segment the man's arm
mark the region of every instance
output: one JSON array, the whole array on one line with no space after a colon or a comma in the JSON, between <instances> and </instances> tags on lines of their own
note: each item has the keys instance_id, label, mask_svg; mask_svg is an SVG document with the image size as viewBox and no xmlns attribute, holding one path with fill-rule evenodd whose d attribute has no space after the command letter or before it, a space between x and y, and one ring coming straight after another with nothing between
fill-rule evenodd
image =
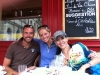
<instances>
[{"instance_id":1,"label":"man's arm","mask_svg":"<svg viewBox=\"0 0 100 75\"><path fill-rule=\"evenodd\" d=\"M9 59L5 57L4 59L3 66L4 66L6 71L8 72L12 72L12 75L18 75L18 72L17 72L11 68L9 66L11 62L11 59Z\"/></svg>"}]
</instances>

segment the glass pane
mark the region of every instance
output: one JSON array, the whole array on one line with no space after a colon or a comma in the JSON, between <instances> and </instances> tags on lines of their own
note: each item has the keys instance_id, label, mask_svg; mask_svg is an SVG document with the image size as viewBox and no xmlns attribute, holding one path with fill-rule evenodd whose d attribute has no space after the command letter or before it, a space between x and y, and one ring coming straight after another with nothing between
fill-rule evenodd
<instances>
[{"instance_id":1,"label":"glass pane","mask_svg":"<svg viewBox=\"0 0 100 75\"><path fill-rule=\"evenodd\" d=\"M39 27L42 23L41 24L42 20L41 18L31 18L29 19L21 19L7 20L3 20L1 21L0 30L0 41L14 41L19 39L22 35L22 30L23 26L27 24L32 25L34 26L35 32L35 37L39 38L37 37L39 37L37 31L38 25Z\"/></svg>"}]
</instances>

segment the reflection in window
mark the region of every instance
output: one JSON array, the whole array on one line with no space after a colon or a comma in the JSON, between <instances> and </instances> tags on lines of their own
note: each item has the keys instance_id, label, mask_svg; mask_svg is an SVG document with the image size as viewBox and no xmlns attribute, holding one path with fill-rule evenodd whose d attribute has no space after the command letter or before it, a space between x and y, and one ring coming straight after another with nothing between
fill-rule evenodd
<instances>
[{"instance_id":1,"label":"reflection in window","mask_svg":"<svg viewBox=\"0 0 100 75\"><path fill-rule=\"evenodd\" d=\"M2 24L3 23L2 27L3 26L1 31L0 29L0 41L14 41L19 39L22 35L22 30L24 25L28 24L33 25L33 26L35 30L35 37L38 38L39 36L38 37L37 27L41 25L42 23L41 22L41 18L33 18L35 19L31 18L33 19L23 19L9 20L3 20Z\"/></svg>"}]
</instances>

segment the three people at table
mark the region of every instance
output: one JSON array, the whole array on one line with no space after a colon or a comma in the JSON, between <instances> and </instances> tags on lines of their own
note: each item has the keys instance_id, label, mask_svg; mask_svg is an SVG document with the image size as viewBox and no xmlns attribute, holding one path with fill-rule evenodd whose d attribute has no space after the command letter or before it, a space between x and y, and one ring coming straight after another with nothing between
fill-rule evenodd
<instances>
[{"instance_id":1,"label":"three people at table","mask_svg":"<svg viewBox=\"0 0 100 75\"><path fill-rule=\"evenodd\" d=\"M70 65L68 61L71 57L71 56L69 54L74 46L74 44L72 48L71 48L68 43L68 39L66 33L65 33L62 31L58 31L54 33L54 41L53 38L51 35L51 32L48 26L46 25L45 25L38 27L38 31L40 38L41 39L33 39L34 33L34 27L33 29L32 25L25 25L23 29L23 34L22 32L23 37L18 41L17 42L10 45L7 51L6 56L5 56L3 65L6 67L6 70L11 71L12 71L14 75L17 75L18 74L17 70L18 72L18 65L21 64L25 64L29 67L33 65L33 63L38 55L41 53L39 64L40 67L49 67L50 62L54 59L55 55L60 51L58 47L62 48L61 49L61 53L58 55L62 55L63 56L65 61L66 61L65 65ZM95 58L92 61L84 65L80 68L77 69L84 70L89 67L94 65L100 62L97 57L96 59L94 55L93 57ZM92 54L91 51L87 51L90 56ZM32 67L31 68L31 69L35 67L34 66ZM75 57L72 56L72 57L73 58ZM71 61L73 62L75 60ZM73 63L74 65L76 64L74 63ZM88 49L87 46L86 48ZM40 52L39 50L40 48ZM73 54L73 52L71 53Z\"/></svg>"}]
</instances>

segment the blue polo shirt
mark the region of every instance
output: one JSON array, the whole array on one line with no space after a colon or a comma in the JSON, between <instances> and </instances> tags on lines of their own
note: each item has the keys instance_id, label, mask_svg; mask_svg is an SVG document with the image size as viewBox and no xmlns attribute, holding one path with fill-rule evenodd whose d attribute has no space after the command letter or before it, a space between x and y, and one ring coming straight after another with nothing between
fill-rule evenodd
<instances>
[{"instance_id":1,"label":"blue polo shirt","mask_svg":"<svg viewBox=\"0 0 100 75\"><path fill-rule=\"evenodd\" d=\"M46 67L44 66L49 67L49 63L50 63L53 58L54 60L55 54L56 56L57 47L54 42L49 46L51 47L48 47L48 45L40 39L36 39L35 37L34 41L38 42L40 46L41 57L40 58L40 62L39 66L42 67Z\"/></svg>"}]
</instances>

